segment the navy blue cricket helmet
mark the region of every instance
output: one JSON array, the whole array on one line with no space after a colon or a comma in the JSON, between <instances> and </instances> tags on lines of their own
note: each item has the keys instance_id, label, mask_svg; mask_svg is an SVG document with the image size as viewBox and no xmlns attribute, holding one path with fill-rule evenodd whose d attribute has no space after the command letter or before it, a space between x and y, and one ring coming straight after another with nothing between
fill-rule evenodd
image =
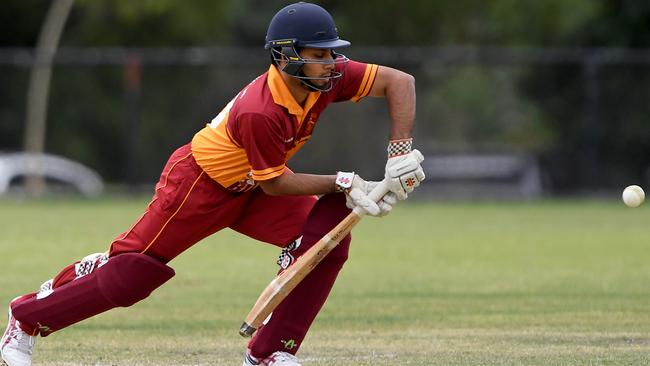
<instances>
[{"instance_id":1,"label":"navy blue cricket helmet","mask_svg":"<svg viewBox=\"0 0 650 366\"><path fill-rule=\"evenodd\" d=\"M327 91L332 88L334 80L342 76L341 72L333 72L331 76L327 78L329 82L324 86L320 87L313 84L311 80L320 78L307 77L302 72L302 68L305 64L314 63L343 63L349 61L345 56L334 52L335 49L350 46L350 42L339 38L335 23L331 15L323 8L315 4L300 2L285 7L276 13L270 22L266 36L265 48L270 50L272 59L275 64L279 66L279 61L283 60L287 62L282 70L292 76L298 78L305 86L318 91ZM301 58L298 51L303 48L330 49L333 54L333 61L309 60Z\"/></svg>"}]
</instances>

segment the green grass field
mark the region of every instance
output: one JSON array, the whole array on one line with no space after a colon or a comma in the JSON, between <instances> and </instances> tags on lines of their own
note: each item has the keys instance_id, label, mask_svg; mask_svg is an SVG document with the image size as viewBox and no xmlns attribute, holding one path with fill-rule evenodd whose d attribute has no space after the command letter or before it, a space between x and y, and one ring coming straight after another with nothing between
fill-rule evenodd
<instances>
[{"instance_id":1,"label":"green grass field","mask_svg":"<svg viewBox=\"0 0 650 366\"><path fill-rule=\"evenodd\" d=\"M397 207L392 215L383 219L365 218L355 231L351 255L329 299L298 354L306 365L649 365L650 357L650 206L630 209L617 202L573 201L545 201L533 203L412 203ZM37 341L34 365L240 365L246 341L237 334L239 325L261 291L275 274L278 250L225 230L206 240L171 262L178 275L146 300L130 308L114 310ZM7 303L13 296L33 290L67 264L90 253L104 251L112 238L127 228L143 209L147 201L119 199L96 201L53 200L34 202L0 201L0 302Z\"/></svg>"}]
</instances>

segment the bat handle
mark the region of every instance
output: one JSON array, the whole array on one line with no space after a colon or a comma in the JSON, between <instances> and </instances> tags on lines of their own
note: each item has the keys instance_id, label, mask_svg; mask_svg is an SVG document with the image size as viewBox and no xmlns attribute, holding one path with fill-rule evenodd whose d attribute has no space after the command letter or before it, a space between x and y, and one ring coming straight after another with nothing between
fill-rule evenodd
<instances>
[{"instance_id":1,"label":"bat handle","mask_svg":"<svg viewBox=\"0 0 650 366\"><path fill-rule=\"evenodd\" d=\"M258 329L250 325L246 322L243 322L240 328L239 333L242 337L250 338L256 331Z\"/></svg>"},{"instance_id":2,"label":"bat handle","mask_svg":"<svg viewBox=\"0 0 650 366\"><path fill-rule=\"evenodd\" d=\"M389 191L389 187L387 182L384 178L367 196L375 202L377 202ZM353 212L359 216L362 216L367 212L359 206L354 208Z\"/></svg>"}]
</instances>

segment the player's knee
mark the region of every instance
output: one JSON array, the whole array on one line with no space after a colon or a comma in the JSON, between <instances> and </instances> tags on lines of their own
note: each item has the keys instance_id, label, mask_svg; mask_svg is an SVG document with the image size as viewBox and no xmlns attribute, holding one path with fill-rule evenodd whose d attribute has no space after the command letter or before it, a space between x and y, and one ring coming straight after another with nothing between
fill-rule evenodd
<instances>
[{"instance_id":1,"label":"player's knee","mask_svg":"<svg viewBox=\"0 0 650 366\"><path fill-rule=\"evenodd\" d=\"M284 248L282 250L277 260L277 264L280 266L280 270L285 270L290 266L312 246L315 242L307 243L303 239L303 237L299 237ZM321 262L323 266L330 265L334 265L340 267L347 261L351 239L351 234L347 234L341 241Z\"/></svg>"},{"instance_id":2,"label":"player's knee","mask_svg":"<svg viewBox=\"0 0 650 366\"><path fill-rule=\"evenodd\" d=\"M104 296L116 306L126 307L130 306L147 297L157 288L174 276L174 270L157 260L146 255L134 253L129 253L112 257L104 267L103 275L98 277L99 286Z\"/></svg>"}]
</instances>

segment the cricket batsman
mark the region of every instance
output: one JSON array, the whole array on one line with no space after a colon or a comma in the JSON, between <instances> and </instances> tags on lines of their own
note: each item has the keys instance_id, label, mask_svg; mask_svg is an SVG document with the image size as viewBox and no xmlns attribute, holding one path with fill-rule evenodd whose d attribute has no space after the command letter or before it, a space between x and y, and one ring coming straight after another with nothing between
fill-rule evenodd
<instances>
[{"instance_id":1,"label":"cricket batsman","mask_svg":"<svg viewBox=\"0 0 650 366\"><path fill-rule=\"evenodd\" d=\"M43 337L115 307L128 307L145 298L176 274L167 263L204 238L225 228L282 248L278 263L282 272L357 206L372 216L386 216L398 200L404 200L424 178L421 154L411 146L416 103L414 77L389 67L352 61L336 51L351 44L340 39L332 17L325 9L313 4L301 2L284 7L272 18L267 31L265 47L270 53L269 69L244 87L191 141L174 152L164 167L153 196L144 213L130 228L115 238L105 253L92 254L64 268L35 292L16 297L9 305L9 322L0 342L0 357L7 366L30 366L36 337ZM293 173L286 163L310 138L320 115L330 103L346 101L358 102L366 96L386 98L391 122L384 181L390 190L378 203L367 196L380 182L366 181L354 173L340 171L336 176ZM284 300L250 341L242 365L300 366L295 356L310 326L323 305L347 256L351 238L349 234Z\"/></svg>"}]
</instances>

